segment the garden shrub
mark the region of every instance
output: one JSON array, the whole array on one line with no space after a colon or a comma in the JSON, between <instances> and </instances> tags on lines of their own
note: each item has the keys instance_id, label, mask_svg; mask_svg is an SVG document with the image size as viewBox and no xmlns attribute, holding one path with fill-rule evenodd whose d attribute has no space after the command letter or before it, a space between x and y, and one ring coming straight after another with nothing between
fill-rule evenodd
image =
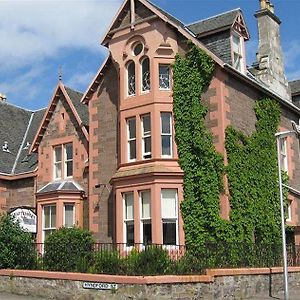
<instances>
[{"instance_id":1,"label":"garden shrub","mask_svg":"<svg viewBox=\"0 0 300 300\"><path fill-rule=\"evenodd\" d=\"M37 254L34 242L30 233L25 231L20 227L19 223L14 221L13 217L9 215L2 215L0 218L0 268L25 269L35 269L37 261Z\"/></svg>"},{"instance_id":2,"label":"garden shrub","mask_svg":"<svg viewBox=\"0 0 300 300\"><path fill-rule=\"evenodd\" d=\"M118 251L116 250L103 250L95 253L94 258L93 272L95 273L106 274L118 274L120 271L122 263L122 260Z\"/></svg>"},{"instance_id":3,"label":"garden shrub","mask_svg":"<svg viewBox=\"0 0 300 300\"><path fill-rule=\"evenodd\" d=\"M132 269L130 270L127 269L127 272L132 273L135 275L162 275L170 273L171 263L171 259L170 259L167 251L160 246L150 245L152 246L146 246L144 250L140 252L135 251L128 256L126 265Z\"/></svg>"},{"instance_id":4,"label":"garden shrub","mask_svg":"<svg viewBox=\"0 0 300 300\"><path fill-rule=\"evenodd\" d=\"M44 265L47 270L55 271L72 272L86 272L89 268L92 263L93 253L93 248L94 240L91 232L78 228L64 228L64 227L55 231L47 237L45 242L44 249Z\"/></svg>"}]
</instances>

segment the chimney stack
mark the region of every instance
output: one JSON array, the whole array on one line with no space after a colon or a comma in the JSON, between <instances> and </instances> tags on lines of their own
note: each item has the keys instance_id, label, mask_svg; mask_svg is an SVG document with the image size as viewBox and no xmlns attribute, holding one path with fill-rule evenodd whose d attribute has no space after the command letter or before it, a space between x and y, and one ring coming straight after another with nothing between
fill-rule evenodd
<instances>
[{"instance_id":1,"label":"chimney stack","mask_svg":"<svg viewBox=\"0 0 300 300\"><path fill-rule=\"evenodd\" d=\"M260 0L260 10L255 13L258 23L259 47L257 55L257 62L254 64L255 68L254 72L256 77L268 86L272 90L284 99L291 101L291 92L285 75L283 57L283 52L281 47L280 32L280 26L281 22L274 12L274 5L268 0Z\"/></svg>"}]
</instances>

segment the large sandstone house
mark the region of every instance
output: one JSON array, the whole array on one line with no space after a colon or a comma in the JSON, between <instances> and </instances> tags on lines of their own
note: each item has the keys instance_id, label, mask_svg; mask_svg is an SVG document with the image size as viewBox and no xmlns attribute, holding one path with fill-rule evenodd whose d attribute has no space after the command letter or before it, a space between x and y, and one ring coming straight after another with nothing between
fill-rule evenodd
<instances>
[{"instance_id":1,"label":"large sandstone house","mask_svg":"<svg viewBox=\"0 0 300 300\"><path fill-rule=\"evenodd\" d=\"M298 123L300 115L299 101L300 81L288 82L285 76L279 29L280 22L270 1L260 0L260 8L256 13L259 32L259 47L256 61L249 69L246 65L245 44L250 36L241 10L237 9L188 25L184 24L147 0L125 0L102 41L102 46L109 48L109 55L84 94L74 91L59 82L47 109L32 112L12 105L2 97L0 103L0 211L11 211L19 207L33 209L37 215L37 242L43 242L48 234L62 226L82 226L92 231L99 243L123 243L129 246L135 243L184 244L184 230L179 205L183 198L183 173L178 164L172 110L172 75L171 66L177 53L184 54L189 40L202 49L215 61L216 69L208 90L202 98L209 107L208 126L214 138L216 149L226 158L224 143L226 126L231 125L249 135L255 130L256 117L253 109L255 100L269 96L279 103L281 108L281 121L279 130L291 130L291 121ZM295 137L287 137L282 148L281 158L290 178L289 204L287 223L295 228L294 240L299 245L300 185L299 145ZM230 196L226 190L220 197L220 215L224 218L229 218L230 206Z\"/></svg>"}]
</instances>

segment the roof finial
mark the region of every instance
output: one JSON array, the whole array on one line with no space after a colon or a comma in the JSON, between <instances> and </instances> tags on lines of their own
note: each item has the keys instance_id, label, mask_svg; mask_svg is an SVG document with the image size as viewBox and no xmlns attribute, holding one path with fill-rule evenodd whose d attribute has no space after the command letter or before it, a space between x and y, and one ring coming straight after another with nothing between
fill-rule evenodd
<instances>
[{"instance_id":1,"label":"roof finial","mask_svg":"<svg viewBox=\"0 0 300 300\"><path fill-rule=\"evenodd\" d=\"M60 81L62 81L62 66L59 66L58 75L59 82Z\"/></svg>"}]
</instances>

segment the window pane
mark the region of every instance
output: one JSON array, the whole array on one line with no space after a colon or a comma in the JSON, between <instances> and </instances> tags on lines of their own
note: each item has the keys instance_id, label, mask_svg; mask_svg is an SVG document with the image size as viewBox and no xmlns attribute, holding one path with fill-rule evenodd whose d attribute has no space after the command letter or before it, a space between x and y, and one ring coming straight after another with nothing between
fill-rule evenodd
<instances>
[{"instance_id":1,"label":"window pane","mask_svg":"<svg viewBox=\"0 0 300 300\"><path fill-rule=\"evenodd\" d=\"M71 143L70 144L66 144L65 147L66 159L69 160L73 159L73 147Z\"/></svg>"},{"instance_id":2,"label":"window pane","mask_svg":"<svg viewBox=\"0 0 300 300\"><path fill-rule=\"evenodd\" d=\"M55 178L58 179L56 178L61 178L62 176L62 164L61 162L59 163L55 163Z\"/></svg>"},{"instance_id":3,"label":"window pane","mask_svg":"<svg viewBox=\"0 0 300 300\"><path fill-rule=\"evenodd\" d=\"M130 118L132 119L128 119L128 123L129 139L137 138L136 137L136 122L135 118Z\"/></svg>"},{"instance_id":4,"label":"window pane","mask_svg":"<svg viewBox=\"0 0 300 300\"><path fill-rule=\"evenodd\" d=\"M50 226L50 206L45 206L44 209L44 228L49 228Z\"/></svg>"},{"instance_id":5,"label":"window pane","mask_svg":"<svg viewBox=\"0 0 300 300\"><path fill-rule=\"evenodd\" d=\"M51 228L56 228L56 206L51 206Z\"/></svg>"},{"instance_id":6,"label":"window pane","mask_svg":"<svg viewBox=\"0 0 300 300\"><path fill-rule=\"evenodd\" d=\"M142 118L143 128L143 132L144 134L150 132L151 132L151 128L150 115L148 114L149 115L144 115Z\"/></svg>"},{"instance_id":7,"label":"window pane","mask_svg":"<svg viewBox=\"0 0 300 300\"><path fill-rule=\"evenodd\" d=\"M144 223L143 224L143 244L151 244L152 242L152 235L151 222L146 222Z\"/></svg>"},{"instance_id":8,"label":"window pane","mask_svg":"<svg viewBox=\"0 0 300 300\"><path fill-rule=\"evenodd\" d=\"M151 137L147 137L145 138L144 139L144 152L146 153L150 153L151 151ZM150 156L151 158L151 153Z\"/></svg>"},{"instance_id":9,"label":"window pane","mask_svg":"<svg viewBox=\"0 0 300 300\"><path fill-rule=\"evenodd\" d=\"M59 147L55 147L54 150L55 156L54 160L55 158L55 162L60 162L62 159L62 149L60 145Z\"/></svg>"},{"instance_id":10,"label":"window pane","mask_svg":"<svg viewBox=\"0 0 300 300\"><path fill-rule=\"evenodd\" d=\"M74 224L74 205L65 205L65 227L72 227Z\"/></svg>"},{"instance_id":11,"label":"window pane","mask_svg":"<svg viewBox=\"0 0 300 300\"><path fill-rule=\"evenodd\" d=\"M233 35L233 51L237 53L241 54L240 47L240 37L236 35Z\"/></svg>"},{"instance_id":12,"label":"window pane","mask_svg":"<svg viewBox=\"0 0 300 300\"><path fill-rule=\"evenodd\" d=\"M151 218L151 195L150 191L144 191L142 192L141 193L141 198L142 212L142 216L140 216L144 219L145 218Z\"/></svg>"},{"instance_id":13,"label":"window pane","mask_svg":"<svg viewBox=\"0 0 300 300\"><path fill-rule=\"evenodd\" d=\"M171 119L171 113L161 113L161 132L166 134L170 134L171 132L171 125L170 127Z\"/></svg>"},{"instance_id":14,"label":"window pane","mask_svg":"<svg viewBox=\"0 0 300 300\"><path fill-rule=\"evenodd\" d=\"M170 69L169 65L159 65L159 87L162 89L170 89Z\"/></svg>"},{"instance_id":15,"label":"window pane","mask_svg":"<svg viewBox=\"0 0 300 300\"><path fill-rule=\"evenodd\" d=\"M126 235L127 239L126 242L127 246L133 246L134 244L134 225L131 221L130 223L126 223Z\"/></svg>"},{"instance_id":16,"label":"window pane","mask_svg":"<svg viewBox=\"0 0 300 300\"><path fill-rule=\"evenodd\" d=\"M171 136L162 136L162 155L171 155Z\"/></svg>"},{"instance_id":17,"label":"window pane","mask_svg":"<svg viewBox=\"0 0 300 300\"><path fill-rule=\"evenodd\" d=\"M68 177L73 175L73 162L72 160L67 162L66 163L66 170L67 168L66 172L66 176Z\"/></svg>"},{"instance_id":18,"label":"window pane","mask_svg":"<svg viewBox=\"0 0 300 300\"><path fill-rule=\"evenodd\" d=\"M175 189L163 189L161 190L162 198L162 207L162 218L177 218L177 211L176 198L177 190Z\"/></svg>"},{"instance_id":19,"label":"window pane","mask_svg":"<svg viewBox=\"0 0 300 300\"><path fill-rule=\"evenodd\" d=\"M128 95L134 95L135 93L135 66L134 62L130 62L128 65L127 69L128 71Z\"/></svg>"},{"instance_id":20,"label":"window pane","mask_svg":"<svg viewBox=\"0 0 300 300\"><path fill-rule=\"evenodd\" d=\"M126 193L125 195L124 193L125 205L125 219L128 220L133 220L134 216L134 200L133 193Z\"/></svg>"},{"instance_id":21,"label":"window pane","mask_svg":"<svg viewBox=\"0 0 300 300\"><path fill-rule=\"evenodd\" d=\"M150 71L149 62L149 58L145 58L142 63L142 91L146 91L150 90Z\"/></svg>"},{"instance_id":22,"label":"window pane","mask_svg":"<svg viewBox=\"0 0 300 300\"><path fill-rule=\"evenodd\" d=\"M176 245L176 222L164 222L163 225L163 244L168 245Z\"/></svg>"},{"instance_id":23,"label":"window pane","mask_svg":"<svg viewBox=\"0 0 300 300\"><path fill-rule=\"evenodd\" d=\"M136 159L136 140L132 140L134 141L130 141L129 144L129 150L130 152L129 159L132 160Z\"/></svg>"}]
</instances>

